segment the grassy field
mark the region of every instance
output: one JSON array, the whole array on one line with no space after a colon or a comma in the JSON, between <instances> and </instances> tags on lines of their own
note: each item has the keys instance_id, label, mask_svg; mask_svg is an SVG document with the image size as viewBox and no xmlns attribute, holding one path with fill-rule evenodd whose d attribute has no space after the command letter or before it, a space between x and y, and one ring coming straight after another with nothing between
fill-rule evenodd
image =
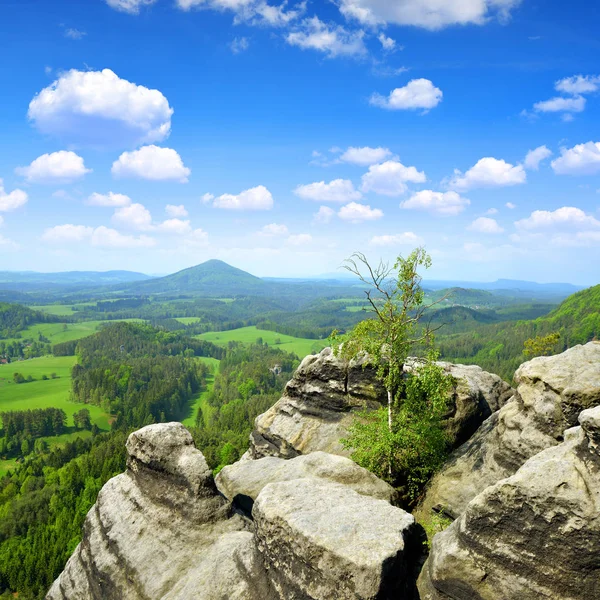
<instances>
[{"instance_id":1,"label":"grassy field","mask_svg":"<svg viewBox=\"0 0 600 600\"><path fill-rule=\"evenodd\" d=\"M105 430L109 428L108 415L98 406L69 402L70 380L70 371L75 361L75 357L57 357L49 356L23 361L19 361L4 365L0 365L0 411L13 411L52 407L63 409L67 415L67 426L73 426L73 413L85 406L89 409L92 422L97 424L100 428ZM31 375L35 381L19 384L13 383L13 375L16 371L26 376ZM42 375L50 376L53 371L57 375L56 379L42 380Z\"/></svg>"},{"instance_id":2,"label":"grassy field","mask_svg":"<svg viewBox=\"0 0 600 600\"><path fill-rule=\"evenodd\" d=\"M97 320L74 323L42 323L32 325L21 332L21 339L37 339L40 333L45 337L49 339L51 344L55 344L68 341L80 339L96 333L102 324L107 324L117 321ZM123 319L123 321L144 321L141 319Z\"/></svg>"},{"instance_id":3,"label":"grassy field","mask_svg":"<svg viewBox=\"0 0 600 600\"><path fill-rule=\"evenodd\" d=\"M298 338L271 331L257 329L255 326L251 326L227 331L213 332L209 332L196 336L202 339L207 340L219 345L224 346L230 341L238 341L244 343L254 343L258 338L262 338L263 342L280 349L297 354L300 358L304 358L306 355L315 353L327 346L327 340L317 340L302 338Z\"/></svg>"},{"instance_id":4,"label":"grassy field","mask_svg":"<svg viewBox=\"0 0 600 600\"><path fill-rule=\"evenodd\" d=\"M55 304L53 305L47 305L31 306L32 309L58 316L70 316L76 313L73 310L71 305Z\"/></svg>"},{"instance_id":5,"label":"grassy field","mask_svg":"<svg viewBox=\"0 0 600 600\"><path fill-rule=\"evenodd\" d=\"M175 319L185 325L188 325L192 323L196 323L201 321L202 320L198 317L176 317Z\"/></svg>"}]
</instances>

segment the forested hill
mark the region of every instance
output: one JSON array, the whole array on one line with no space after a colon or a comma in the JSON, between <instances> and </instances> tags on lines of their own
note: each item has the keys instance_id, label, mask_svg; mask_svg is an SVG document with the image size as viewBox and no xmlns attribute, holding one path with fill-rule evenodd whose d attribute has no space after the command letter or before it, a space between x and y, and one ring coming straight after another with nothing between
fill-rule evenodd
<instances>
[{"instance_id":1,"label":"forested hill","mask_svg":"<svg viewBox=\"0 0 600 600\"><path fill-rule=\"evenodd\" d=\"M196 293L208 296L248 295L259 294L268 287L267 283L261 279L219 260L210 260L201 264L164 277L141 282L137 282L126 287L127 292L138 294L151 294L180 293L191 294Z\"/></svg>"},{"instance_id":2,"label":"forested hill","mask_svg":"<svg viewBox=\"0 0 600 600\"><path fill-rule=\"evenodd\" d=\"M36 323L52 322L56 322L59 320L54 316L39 312L18 304L0 303L0 339L4 339L17 337L19 332Z\"/></svg>"},{"instance_id":3,"label":"forested hill","mask_svg":"<svg viewBox=\"0 0 600 600\"><path fill-rule=\"evenodd\" d=\"M524 341L537 336L544 336L554 333L560 334L560 339L553 350L557 353L578 344L583 344L600 336L600 284L574 294L566 299L554 310L547 315L533 320L500 323L478 326L464 333L444 335L442 330L438 338L442 357L447 360L477 364L486 370L497 373L509 381L517 367L528 358L523 355Z\"/></svg>"}]
</instances>

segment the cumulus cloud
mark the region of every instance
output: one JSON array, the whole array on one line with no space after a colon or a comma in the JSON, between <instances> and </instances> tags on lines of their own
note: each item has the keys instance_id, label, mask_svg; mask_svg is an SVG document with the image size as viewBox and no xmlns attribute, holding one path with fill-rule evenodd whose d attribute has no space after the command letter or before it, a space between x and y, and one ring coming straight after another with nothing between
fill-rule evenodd
<instances>
[{"instance_id":1,"label":"cumulus cloud","mask_svg":"<svg viewBox=\"0 0 600 600\"><path fill-rule=\"evenodd\" d=\"M382 31L377 37L377 38L381 44L383 49L387 52L393 52L396 48L396 42L393 38L386 36Z\"/></svg>"},{"instance_id":2,"label":"cumulus cloud","mask_svg":"<svg viewBox=\"0 0 600 600\"><path fill-rule=\"evenodd\" d=\"M328 224L334 216L335 212L334 210L327 206L321 206L317 212L313 216L313 224Z\"/></svg>"},{"instance_id":3,"label":"cumulus cloud","mask_svg":"<svg viewBox=\"0 0 600 600\"><path fill-rule=\"evenodd\" d=\"M470 200L464 198L454 191L444 192L436 192L432 190L423 190L416 193L410 198L400 204L401 208L407 210L420 210L425 211L442 216L454 216L460 213L470 204Z\"/></svg>"},{"instance_id":4,"label":"cumulus cloud","mask_svg":"<svg viewBox=\"0 0 600 600\"><path fill-rule=\"evenodd\" d=\"M112 249L119 249L136 248L151 247L156 245L156 241L149 236L143 235L137 237L129 235L124 235L113 229L101 226L95 229L91 237L91 244L94 246Z\"/></svg>"},{"instance_id":5,"label":"cumulus cloud","mask_svg":"<svg viewBox=\"0 0 600 600\"><path fill-rule=\"evenodd\" d=\"M338 213L340 219L354 223L358 223L366 221L381 219L384 215L380 209L372 209L369 205L365 205L354 202L351 202L340 209Z\"/></svg>"},{"instance_id":6,"label":"cumulus cloud","mask_svg":"<svg viewBox=\"0 0 600 600\"><path fill-rule=\"evenodd\" d=\"M177 181L181 183L186 183L191 172L184 164L179 154L173 149L150 145L131 152L125 152L113 163L111 171L114 177L123 178L129 177L146 179L156 181Z\"/></svg>"},{"instance_id":7,"label":"cumulus cloud","mask_svg":"<svg viewBox=\"0 0 600 600\"><path fill-rule=\"evenodd\" d=\"M415 110L422 109L425 113L434 108L442 101L443 93L439 88L435 87L431 81L427 79L422 78L412 80L404 87L394 89L387 97L376 93L371 96L370 101L372 105L391 110Z\"/></svg>"},{"instance_id":8,"label":"cumulus cloud","mask_svg":"<svg viewBox=\"0 0 600 600\"><path fill-rule=\"evenodd\" d=\"M230 210L268 210L272 209L274 202L271 192L264 186L261 185L244 191L237 195L223 194L213 199L213 207Z\"/></svg>"},{"instance_id":9,"label":"cumulus cloud","mask_svg":"<svg viewBox=\"0 0 600 600\"><path fill-rule=\"evenodd\" d=\"M106 0L107 4L111 7L119 11L135 15L139 14L140 11L143 7L153 5L157 0Z\"/></svg>"},{"instance_id":10,"label":"cumulus cloud","mask_svg":"<svg viewBox=\"0 0 600 600\"><path fill-rule=\"evenodd\" d=\"M508 208L511 209L511 210L516 208L516 204L515 204L511 202L508 202L504 205Z\"/></svg>"},{"instance_id":11,"label":"cumulus cloud","mask_svg":"<svg viewBox=\"0 0 600 600\"><path fill-rule=\"evenodd\" d=\"M340 161L361 166L369 166L374 164L383 162L392 155L391 151L387 148L379 147L374 148L370 147L349 147L339 158Z\"/></svg>"},{"instance_id":12,"label":"cumulus cloud","mask_svg":"<svg viewBox=\"0 0 600 600\"><path fill-rule=\"evenodd\" d=\"M577 75L559 80L555 83L555 89L558 91L569 94L576 95L595 92L600 89L600 76L596 75L590 76Z\"/></svg>"},{"instance_id":13,"label":"cumulus cloud","mask_svg":"<svg viewBox=\"0 0 600 600\"><path fill-rule=\"evenodd\" d=\"M565 206L553 211L537 210L531 213L530 217L514 222L517 228L525 230L537 230L558 227L562 228L566 227L579 229L594 228L600 228L600 221L594 217L585 213L584 211L578 208Z\"/></svg>"},{"instance_id":14,"label":"cumulus cloud","mask_svg":"<svg viewBox=\"0 0 600 600\"><path fill-rule=\"evenodd\" d=\"M396 0L341 0L339 5L341 13L347 18L357 20L362 24L374 26L390 24L414 26L432 30L436 30L455 25L482 25L494 19L504 22L509 18L512 10L520 4L521 0Z\"/></svg>"},{"instance_id":15,"label":"cumulus cloud","mask_svg":"<svg viewBox=\"0 0 600 600\"><path fill-rule=\"evenodd\" d=\"M471 189L485 187L496 187L518 185L526 182L526 173L522 165L513 165L505 161L490 157L486 157L481 159L471 168L464 174L456 169L454 178L450 182L450 187L461 191L465 191Z\"/></svg>"},{"instance_id":16,"label":"cumulus cloud","mask_svg":"<svg viewBox=\"0 0 600 600\"><path fill-rule=\"evenodd\" d=\"M287 238L286 243L292 246L301 246L306 245L312 242L312 236L309 234L303 233L305 234L297 234L291 235Z\"/></svg>"},{"instance_id":17,"label":"cumulus cloud","mask_svg":"<svg viewBox=\"0 0 600 600\"><path fill-rule=\"evenodd\" d=\"M27 193L19 189L14 190L9 193L5 190L3 181L0 177L0 212L8 212L16 209L24 205L28 201L28 197Z\"/></svg>"},{"instance_id":18,"label":"cumulus cloud","mask_svg":"<svg viewBox=\"0 0 600 600\"><path fill-rule=\"evenodd\" d=\"M186 236L183 241L185 245L192 247L204 247L209 244L208 233L200 228L196 228L198 229L193 230L190 235Z\"/></svg>"},{"instance_id":19,"label":"cumulus cloud","mask_svg":"<svg viewBox=\"0 0 600 600\"><path fill-rule=\"evenodd\" d=\"M407 189L406 182L418 183L422 183L426 181L425 173L419 171L413 166L407 167L398 161L388 161L380 164L372 165L367 173L362 176L362 184L361 188L363 192L374 192L378 194L392 197L402 195Z\"/></svg>"},{"instance_id":20,"label":"cumulus cloud","mask_svg":"<svg viewBox=\"0 0 600 600\"><path fill-rule=\"evenodd\" d=\"M85 168L84 159L72 151L59 151L48 154L44 154L37 158L28 166L15 169L16 173L26 178L28 182L37 183L55 184L60 183L68 183L81 178L93 170Z\"/></svg>"},{"instance_id":21,"label":"cumulus cloud","mask_svg":"<svg viewBox=\"0 0 600 600\"><path fill-rule=\"evenodd\" d=\"M327 183L324 181L303 185L298 185L293 193L302 199L320 202L338 202L342 203L362 199L362 194L354 188L354 184L349 180L337 179Z\"/></svg>"},{"instance_id":22,"label":"cumulus cloud","mask_svg":"<svg viewBox=\"0 0 600 600\"><path fill-rule=\"evenodd\" d=\"M531 150L527 153L524 163L524 168L531 170L538 170L541 163L552 155L552 151L548 149L545 145L544 145Z\"/></svg>"},{"instance_id":23,"label":"cumulus cloud","mask_svg":"<svg viewBox=\"0 0 600 600\"><path fill-rule=\"evenodd\" d=\"M90 238L95 228L81 225L65 224L46 229L42 235L42 240L49 243L58 244L65 243L80 242Z\"/></svg>"},{"instance_id":24,"label":"cumulus cloud","mask_svg":"<svg viewBox=\"0 0 600 600\"><path fill-rule=\"evenodd\" d=\"M591 175L600 172L600 142L590 142L577 145L569 149L565 148L561 149L561 156L551 162L551 166L556 174L565 175Z\"/></svg>"},{"instance_id":25,"label":"cumulus cloud","mask_svg":"<svg viewBox=\"0 0 600 600\"><path fill-rule=\"evenodd\" d=\"M286 235L289 233L286 225L280 224L272 223L264 226L261 230L260 235L268 237L272 237Z\"/></svg>"},{"instance_id":26,"label":"cumulus cloud","mask_svg":"<svg viewBox=\"0 0 600 600\"><path fill-rule=\"evenodd\" d=\"M423 239L411 231L393 235L383 235L375 236L370 240L369 244L375 246L389 246L410 245L415 246L423 243Z\"/></svg>"},{"instance_id":27,"label":"cumulus cloud","mask_svg":"<svg viewBox=\"0 0 600 600\"><path fill-rule=\"evenodd\" d=\"M338 25L328 25L315 16L304 20L298 28L287 34L286 39L288 44L302 48L316 50L325 54L329 57L348 56L358 56L366 54L366 49L363 39L365 33L361 30L351 32Z\"/></svg>"},{"instance_id":28,"label":"cumulus cloud","mask_svg":"<svg viewBox=\"0 0 600 600\"><path fill-rule=\"evenodd\" d=\"M164 95L158 90L145 87L120 78L110 68L99 71L79 71L74 69L65 73L35 96L29 105L28 117L41 133L53 136L72 144L115 147L157 142L166 139L170 133L173 110Z\"/></svg>"},{"instance_id":29,"label":"cumulus cloud","mask_svg":"<svg viewBox=\"0 0 600 600\"><path fill-rule=\"evenodd\" d=\"M79 30L75 28L67 28L64 32L64 36L70 39L75 40L80 40L88 34L84 31Z\"/></svg>"},{"instance_id":30,"label":"cumulus cloud","mask_svg":"<svg viewBox=\"0 0 600 600\"><path fill-rule=\"evenodd\" d=\"M299 2L291 9L287 10L287 1L277 5L272 5L263 0L177 0L177 6L184 11L188 11L192 9L208 9L220 11L230 11L234 13L234 23L239 24L245 22L256 25L266 25L274 27L284 27L301 16L305 11L307 2Z\"/></svg>"},{"instance_id":31,"label":"cumulus cloud","mask_svg":"<svg viewBox=\"0 0 600 600\"><path fill-rule=\"evenodd\" d=\"M191 233L192 229L189 220L184 220L177 218L166 219L155 228L159 231L163 233L175 235L185 235Z\"/></svg>"},{"instance_id":32,"label":"cumulus cloud","mask_svg":"<svg viewBox=\"0 0 600 600\"><path fill-rule=\"evenodd\" d=\"M206 193L201 196L201 201L205 204L207 204L211 202L215 198L214 194L208 193Z\"/></svg>"},{"instance_id":33,"label":"cumulus cloud","mask_svg":"<svg viewBox=\"0 0 600 600\"><path fill-rule=\"evenodd\" d=\"M188 212L184 205L175 205L167 204L165 208L165 211L169 217L188 217Z\"/></svg>"},{"instance_id":34,"label":"cumulus cloud","mask_svg":"<svg viewBox=\"0 0 600 600\"><path fill-rule=\"evenodd\" d=\"M545 101L538 102L534 104L534 110L537 112L542 112L546 113L559 112L577 113L585 111L586 99L582 96L576 96L572 97L555 97Z\"/></svg>"},{"instance_id":35,"label":"cumulus cloud","mask_svg":"<svg viewBox=\"0 0 600 600\"><path fill-rule=\"evenodd\" d=\"M481 217L476 219L469 225L467 229L471 231L488 234L499 234L504 232L504 229L498 224L496 220L491 218L485 217Z\"/></svg>"},{"instance_id":36,"label":"cumulus cloud","mask_svg":"<svg viewBox=\"0 0 600 600\"><path fill-rule=\"evenodd\" d=\"M129 229L144 231L152 230L152 219L150 211L141 204L135 203L130 205L121 207L116 209L112 217L113 224Z\"/></svg>"},{"instance_id":37,"label":"cumulus cloud","mask_svg":"<svg viewBox=\"0 0 600 600\"><path fill-rule=\"evenodd\" d=\"M93 206L110 207L120 207L129 206L132 202L131 198L125 194L114 193L111 191L106 194L93 193L87 198L86 204Z\"/></svg>"}]
</instances>

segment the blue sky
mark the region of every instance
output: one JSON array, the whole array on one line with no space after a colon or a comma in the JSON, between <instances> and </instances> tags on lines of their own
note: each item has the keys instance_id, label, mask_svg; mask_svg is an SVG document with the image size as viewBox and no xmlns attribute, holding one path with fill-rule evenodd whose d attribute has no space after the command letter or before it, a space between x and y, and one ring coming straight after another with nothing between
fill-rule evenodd
<instances>
[{"instance_id":1,"label":"blue sky","mask_svg":"<svg viewBox=\"0 0 600 600\"><path fill-rule=\"evenodd\" d=\"M491 280L499 277L598 284L600 252L600 42L597 37L600 9L585 1L495 0L345 0L309 2L249 0L7 0L0 6L0 73L3 101L0 113L0 269L52 271L127 269L166 274L216 257L262 276L304 276L335 271L345 257L358 249L373 258L390 259L423 243L434 258L429 278Z\"/></svg>"}]
</instances>

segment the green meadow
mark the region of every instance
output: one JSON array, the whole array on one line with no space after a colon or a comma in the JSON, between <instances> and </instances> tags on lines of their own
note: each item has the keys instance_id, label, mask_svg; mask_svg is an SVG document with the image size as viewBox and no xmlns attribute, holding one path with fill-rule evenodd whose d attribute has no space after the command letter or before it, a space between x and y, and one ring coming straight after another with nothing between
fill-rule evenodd
<instances>
[{"instance_id":1,"label":"green meadow","mask_svg":"<svg viewBox=\"0 0 600 600\"><path fill-rule=\"evenodd\" d=\"M30 309L36 310L50 314L58 316L69 316L73 315L77 311L74 311L71 305L57 304L47 305L31 306Z\"/></svg>"},{"instance_id":2,"label":"green meadow","mask_svg":"<svg viewBox=\"0 0 600 600\"><path fill-rule=\"evenodd\" d=\"M200 322L202 320L198 317L176 317L175 319L181 323L185 325L188 325L194 323Z\"/></svg>"},{"instance_id":3,"label":"green meadow","mask_svg":"<svg viewBox=\"0 0 600 600\"><path fill-rule=\"evenodd\" d=\"M254 326L250 326L227 331L209 332L197 336L198 338L213 342L217 345L225 346L231 341L236 341L247 344L254 343L259 338L269 345L297 355L302 358L309 354L318 352L327 346L327 340L318 340L303 338L299 338L266 330L259 330Z\"/></svg>"}]
</instances>

